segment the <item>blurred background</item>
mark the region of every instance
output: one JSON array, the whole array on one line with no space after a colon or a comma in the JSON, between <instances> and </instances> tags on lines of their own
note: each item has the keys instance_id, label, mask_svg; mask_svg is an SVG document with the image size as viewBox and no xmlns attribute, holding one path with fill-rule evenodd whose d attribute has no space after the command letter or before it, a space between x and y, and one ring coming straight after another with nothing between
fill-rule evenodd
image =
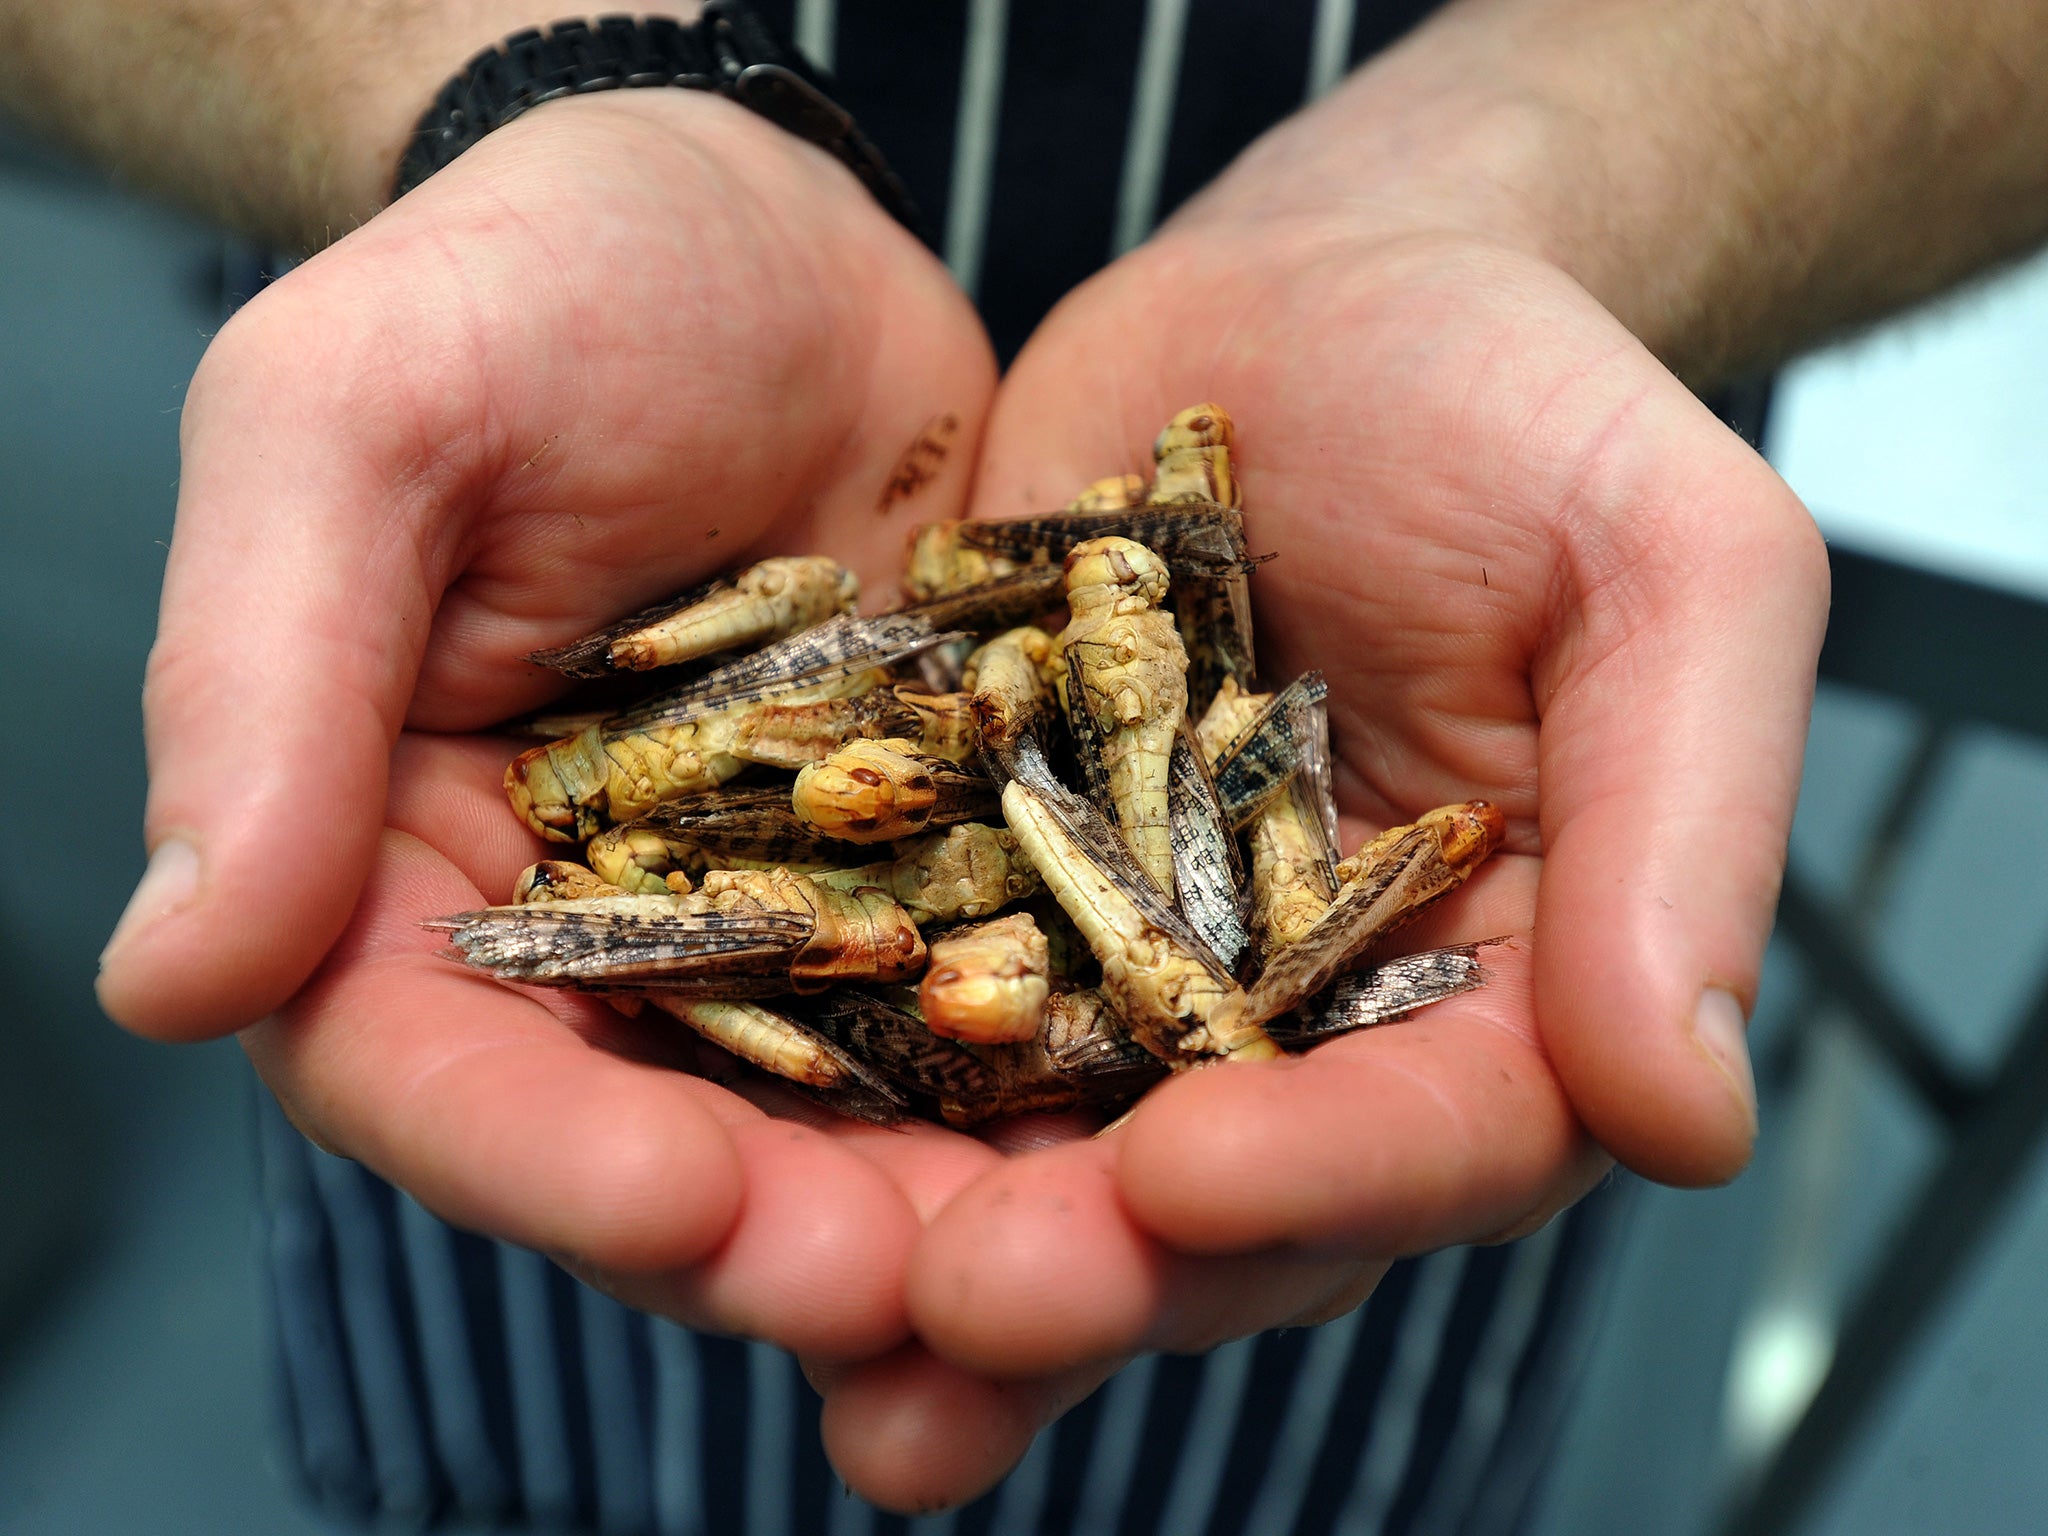
<instances>
[{"instance_id":1,"label":"blurred background","mask_svg":"<svg viewBox=\"0 0 2048 1536\"><path fill-rule=\"evenodd\" d=\"M2048 1487L2038 1428L2048 1420L2048 1191L2037 1136L2048 1110L2048 742L2048 340L2048 262L2035 261L1799 365L1778 382L1766 450L1819 517L1836 554L1837 596L1781 923L1755 1028L1765 1127L1755 1167L1730 1189L1700 1194L1641 1189L1538 1522L1544 1536L1933 1536L2037 1530ZM340 1531L302 1506L279 1472L266 1323L251 1246L254 1124L249 1076L235 1046L153 1048L117 1033L92 1003L93 958L142 868L139 689L171 519L181 392L241 271L219 238L0 137L0 641L31 868L0 885L0 973L8 977L0 1077L0 1533Z\"/></svg>"}]
</instances>

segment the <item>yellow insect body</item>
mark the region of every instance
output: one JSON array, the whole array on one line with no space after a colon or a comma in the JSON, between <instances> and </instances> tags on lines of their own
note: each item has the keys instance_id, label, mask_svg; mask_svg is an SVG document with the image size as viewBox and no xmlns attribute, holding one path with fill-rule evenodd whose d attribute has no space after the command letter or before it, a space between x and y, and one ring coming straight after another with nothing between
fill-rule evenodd
<instances>
[{"instance_id":1,"label":"yellow insect body","mask_svg":"<svg viewBox=\"0 0 2048 1536\"><path fill-rule=\"evenodd\" d=\"M843 1085L852 1074L815 1039L800 1031L792 1022L754 1004L680 997L656 992L646 999L707 1039L747 1061L787 1079L816 1088L834 1088Z\"/></svg>"},{"instance_id":2,"label":"yellow insect body","mask_svg":"<svg viewBox=\"0 0 2048 1536\"><path fill-rule=\"evenodd\" d=\"M1074 512L1102 512L1123 510L1146 503L1148 488L1143 476L1135 474L1122 474L1100 478L1091 482L1068 503L1066 510Z\"/></svg>"},{"instance_id":3,"label":"yellow insect body","mask_svg":"<svg viewBox=\"0 0 2048 1536\"><path fill-rule=\"evenodd\" d=\"M1017 562L966 544L959 534L964 522L955 520L916 526L910 536L906 565L901 584L906 595L917 603L972 588L1014 573L1019 569Z\"/></svg>"},{"instance_id":4,"label":"yellow insect body","mask_svg":"<svg viewBox=\"0 0 2048 1536\"><path fill-rule=\"evenodd\" d=\"M828 837L856 843L895 841L918 835L931 827L965 821L992 808L992 788L986 779L944 759L920 753L917 743L901 739L852 742L799 772L791 793L791 806L799 820Z\"/></svg>"},{"instance_id":5,"label":"yellow insect body","mask_svg":"<svg viewBox=\"0 0 2048 1536\"><path fill-rule=\"evenodd\" d=\"M1234 432L1231 416L1217 404L1205 403L1187 408L1176 415L1154 442L1155 476L1147 500L1148 504L1168 504L1178 502L1212 502L1239 508L1243 502L1232 464Z\"/></svg>"},{"instance_id":6,"label":"yellow insect body","mask_svg":"<svg viewBox=\"0 0 2048 1536\"><path fill-rule=\"evenodd\" d=\"M1505 839L1504 814L1486 801L1474 801L1437 808L1417 818L1415 823L1389 829L1337 867L1341 884L1324 917L1298 941L1275 951L1253 989L1219 1005L1214 1020L1233 1029L1264 1022L1321 990L1366 948L1460 886Z\"/></svg>"},{"instance_id":7,"label":"yellow insect body","mask_svg":"<svg viewBox=\"0 0 2048 1536\"><path fill-rule=\"evenodd\" d=\"M932 943L928 968L918 988L923 1019L934 1034L985 1045L1035 1040L1043 1024L1049 991L1049 952L1045 937L1028 914L1017 913L963 930Z\"/></svg>"},{"instance_id":8,"label":"yellow insect body","mask_svg":"<svg viewBox=\"0 0 2048 1536\"><path fill-rule=\"evenodd\" d=\"M696 849L688 842L647 827L629 826L609 829L591 838L584 851L592 869L603 879L624 890L650 894L675 888L668 878L690 860Z\"/></svg>"},{"instance_id":9,"label":"yellow insect body","mask_svg":"<svg viewBox=\"0 0 2048 1536\"><path fill-rule=\"evenodd\" d=\"M1210 1018L1242 989L1213 975L1194 954L1156 927L1072 838L1036 795L1019 782L1011 782L1002 796L1005 818L1063 910L1082 933L1103 969L1103 990L1141 1045L1167 1061L1183 1065L1206 1053L1262 1060L1279 1050L1257 1025L1212 1030Z\"/></svg>"},{"instance_id":10,"label":"yellow insect body","mask_svg":"<svg viewBox=\"0 0 2048 1536\"><path fill-rule=\"evenodd\" d=\"M748 905L810 917L814 925L812 937L790 960L790 974L797 991L818 991L835 981L856 980L890 983L914 979L926 961L926 946L909 914L884 891L865 887L846 892L822 886L807 877L779 869L771 871L733 870L706 873L699 892L718 913L744 909Z\"/></svg>"},{"instance_id":11,"label":"yellow insect body","mask_svg":"<svg viewBox=\"0 0 2048 1536\"><path fill-rule=\"evenodd\" d=\"M859 593L858 577L835 561L821 557L776 557L759 562L738 574L732 586L641 630L613 640L609 651L613 666L639 670L671 665L723 650L771 642L855 608Z\"/></svg>"},{"instance_id":12,"label":"yellow insect body","mask_svg":"<svg viewBox=\"0 0 2048 1536\"><path fill-rule=\"evenodd\" d=\"M895 700L916 715L915 738L920 753L963 764L974 761L979 750L972 696L964 691L934 693L906 685L897 685L894 691Z\"/></svg>"},{"instance_id":13,"label":"yellow insect body","mask_svg":"<svg viewBox=\"0 0 2048 1536\"><path fill-rule=\"evenodd\" d=\"M924 715L901 700L893 690L879 688L859 696L756 704L740 720L727 747L733 756L758 765L793 770L820 760L850 740L894 738L923 727Z\"/></svg>"},{"instance_id":14,"label":"yellow insect body","mask_svg":"<svg viewBox=\"0 0 2048 1536\"><path fill-rule=\"evenodd\" d=\"M1469 801L1436 808L1419 816L1414 823L1388 828L1338 865L1339 898L1371 878L1382 864L1418 830L1427 830L1435 838L1433 865L1442 871L1437 877L1448 890L1461 882L1500 845L1505 836L1505 820L1499 809L1484 801Z\"/></svg>"},{"instance_id":15,"label":"yellow insect body","mask_svg":"<svg viewBox=\"0 0 2048 1536\"><path fill-rule=\"evenodd\" d=\"M1251 858L1247 874L1252 896L1251 930L1262 953L1305 937L1329 909L1329 901L1311 884L1308 873L1317 859L1317 845L1293 796L1282 793L1257 815L1246 829ZM1196 730L1197 744L1213 766L1272 701L1272 694L1244 692L1234 678L1226 677Z\"/></svg>"},{"instance_id":16,"label":"yellow insect body","mask_svg":"<svg viewBox=\"0 0 2048 1536\"><path fill-rule=\"evenodd\" d=\"M1313 866L1316 845L1295 801L1284 795L1260 813L1248 830L1252 911L1250 927L1262 951L1299 941L1309 934L1329 910L1330 903L1313 887L1306 872Z\"/></svg>"},{"instance_id":17,"label":"yellow insect body","mask_svg":"<svg viewBox=\"0 0 2048 1536\"><path fill-rule=\"evenodd\" d=\"M919 925L980 918L1040 888L1039 876L1009 831L980 823L964 823L899 846L894 859L855 868L812 872L809 877L820 885L842 890L873 887L888 893Z\"/></svg>"},{"instance_id":18,"label":"yellow insect body","mask_svg":"<svg viewBox=\"0 0 2048 1536\"><path fill-rule=\"evenodd\" d=\"M549 860L530 865L515 881L511 902L516 905L542 905L621 895L666 893L657 889L637 892L602 877L600 873L568 861Z\"/></svg>"},{"instance_id":19,"label":"yellow insect body","mask_svg":"<svg viewBox=\"0 0 2048 1536\"><path fill-rule=\"evenodd\" d=\"M1078 717L1101 743L1101 759L1120 827L1135 858L1164 895L1174 895L1174 879L1168 794L1171 751L1187 709L1186 655L1172 615L1161 609L1169 581L1166 565L1144 545L1112 536L1078 543L1067 557L1066 573L1071 619L1054 647L1067 666L1060 680L1062 700L1071 720Z\"/></svg>"},{"instance_id":20,"label":"yellow insect body","mask_svg":"<svg viewBox=\"0 0 2048 1536\"><path fill-rule=\"evenodd\" d=\"M1042 629L1026 626L1003 633L975 650L968 658L962 676L962 687L971 694L973 717L981 742L991 750L1010 746L1051 698L1050 672L1054 653L1054 638Z\"/></svg>"},{"instance_id":21,"label":"yellow insect body","mask_svg":"<svg viewBox=\"0 0 2048 1536\"><path fill-rule=\"evenodd\" d=\"M592 726L571 737L520 753L506 769L505 787L515 811L539 834L559 842L590 838L605 827L637 818L662 802L719 787L737 775L746 763L731 750L742 728L762 705L751 701L728 709L705 709L675 723L613 728ZM774 707L858 695L875 687L881 674L868 670L791 692L776 700Z\"/></svg>"}]
</instances>

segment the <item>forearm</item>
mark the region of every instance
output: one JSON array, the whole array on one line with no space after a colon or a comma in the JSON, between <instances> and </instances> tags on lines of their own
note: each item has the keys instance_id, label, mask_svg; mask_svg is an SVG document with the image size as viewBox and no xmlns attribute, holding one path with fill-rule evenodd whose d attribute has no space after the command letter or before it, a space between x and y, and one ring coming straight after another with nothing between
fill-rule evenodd
<instances>
[{"instance_id":1,"label":"forearm","mask_svg":"<svg viewBox=\"0 0 2048 1536\"><path fill-rule=\"evenodd\" d=\"M1699 385L1786 355L1821 336L1931 293L2048 235L2048 6L2016 0L1463 0L1254 151L1232 177L1270 180L1273 200L1349 198L1366 223L1444 223L1531 247L1570 271L1686 379Z\"/></svg>"},{"instance_id":2,"label":"forearm","mask_svg":"<svg viewBox=\"0 0 2048 1536\"><path fill-rule=\"evenodd\" d=\"M525 0L0 0L0 109L69 144L134 183L197 208L247 233L294 248L317 249L382 207L407 135L439 86L480 48L554 14ZM682 0L655 9L687 18L699 10L699 0Z\"/></svg>"}]
</instances>

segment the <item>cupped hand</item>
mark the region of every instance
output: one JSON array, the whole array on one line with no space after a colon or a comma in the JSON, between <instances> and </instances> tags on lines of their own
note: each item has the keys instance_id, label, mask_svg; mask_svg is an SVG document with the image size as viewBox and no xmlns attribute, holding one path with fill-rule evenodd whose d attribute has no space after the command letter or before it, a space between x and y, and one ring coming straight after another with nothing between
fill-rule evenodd
<instances>
[{"instance_id":1,"label":"cupped hand","mask_svg":"<svg viewBox=\"0 0 2048 1536\"><path fill-rule=\"evenodd\" d=\"M995 1155L961 1138L832 1134L771 1120L728 1091L599 1048L660 1054L601 1008L479 984L438 959L419 919L507 899L514 870L540 852L505 807L498 781L511 748L438 733L470 732L543 702L556 683L522 658L748 556L792 550L842 551L872 583L893 575L907 520L958 513L994 370L978 321L942 269L829 157L727 103L697 93L640 91L557 102L495 133L438 177L258 296L215 339L187 401L177 525L146 688L152 868L104 961L101 995L110 1013L145 1035L190 1039L237 1029L269 1085L306 1132L397 1182L453 1221L547 1250L629 1299L711 1327L771 1338L823 1358L875 1354L905 1337L901 1278L921 1210ZM953 454L908 498L889 492L902 456L930 424L950 417Z\"/></svg>"},{"instance_id":2,"label":"cupped hand","mask_svg":"<svg viewBox=\"0 0 2048 1536\"><path fill-rule=\"evenodd\" d=\"M1118 1134L1003 1159L963 1137L794 1129L705 1084L643 1064L663 1048L581 1003L491 989L435 962L416 919L494 897L532 852L493 798L497 749L428 740L389 756L401 726L466 731L538 703L549 685L519 658L756 550L827 549L878 577L895 566L899 521L956 513L991 382L986 347L957 293L836 166L714 102L672 92L564 103L513 126L252 304L218 341L189 402L179 525L149 688L154 870L105 963L108 1008L145 1033L190 1039L274 1009L348 930L299 1000L243 1038L295 1119L463 1222L547 1249L633 1302L805 1351L825 1388L833 1456L859 1489L898 1507L958 1502L1000 1475L1040 1424L1134 1350L1195 1347L1356 1306L1394 1255L1526 1229L1586 1189L1614 1154L1655 1177L1704 1182L1741 1166L1755 1122L1739 1034L1775 895L1826 588L1817 539L1791 495L1585 294L1539 258L1465 235L1398 236L1208 204L1070 299L1020 359L991 424L973 511L1042 511L1109 469L1143 467L1151 434L1180 405L1216 398L1238 415L1252 540L1281 554L1254 579L1269 673L1327 672L1350 830L1481 795L1510 814L1510 852L1412 937L1417 944L1514 934L1488 990L1290 1063L1211 1070L1165 1085ZM950 414L956 458L918 498L883 515L884 486L922 427Z\"/></svg>"},{"instance_id":3,"label":"cupped hand","mask_svg":"<svg viewBox=\"0 0 2048 1536\"><path fill-rule=\"evenodd\" d=\"M1446 802L1485 797L1508 813L1509 845L1465 890L1401 937L1405 947L1506 936L1485 989L1280 1064L1214 1067L1167 1082L1113 1135L1005 1162L963 1189L926 1230L910 1269L910 1316L934 1360L906 1387L873 1366L834 1379L872 1414L914 1423L919 1394L968 1392L946 1363L997 1403L1034 1389L1045 1411L1134 1351L1190 1348L1355 1307L1393 1257L1529 1231L1588 1190L1617 1158L1652 1178L1689 1185L1728 1179L1748 1158L1756 1114L1742 1031L1774 910L1826 602L1825 555L1810 520L1785 486L1583 290L1539 257L1471 235L1363 229L1338 217L1249 214L1224 184L1167 231L1070 297L1021 355L992 412L973 511L991 517L1045 509L1097 474L1146 467L1149 439L1177 408L1214 399L1236 415L1249 540L1278 556L1252 578L1262 669L1280 680L1316 666L1328 676L1341 805L1352 837ZM963 1451L952 1464L962 1498L1002 1469Z\"/></svg>"},{"instance_id":4,"label":"cupped hand","mask_svg":"<svg viewBox=\"0 0 2048 1536\"><path fill-rule=\"evenodd\" d=\"M259 295L217 336L192 384L184 416L178 516L146 689L151 881L103 960L102 1001L126 1024L159 1037L197 1037L244 1025L289 997L339 931L368 868L382 814L386 757L400 729L473 730L542 702L557 681L522 657L759 552L846 548L872 581L892 572L904 521L958 507L993 372L986 341L946 273L828 157L730 104L696 92L629 92L556 102L494 133L441 174ZM914 497L884 504L894 469L926 424L952 416L956 456ZM321 879L280 880L284 857Z\"/></svg>"}]
</instances>

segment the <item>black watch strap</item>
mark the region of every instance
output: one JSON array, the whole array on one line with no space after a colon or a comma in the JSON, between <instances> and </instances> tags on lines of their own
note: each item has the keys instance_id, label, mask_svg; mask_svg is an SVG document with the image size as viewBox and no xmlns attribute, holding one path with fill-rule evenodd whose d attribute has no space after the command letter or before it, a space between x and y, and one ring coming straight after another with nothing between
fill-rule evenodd
<instances>
[{"instance_id":1,"label":"black watch strap","mask_svg":"<svg viewBox=\"0 0 2048 1536\"><path fill-rule=\"evenodd\" d=\"M728 98L832 154L856 176L889 214L929 245L931 239L905 189L878 151L829 93L830 81L743 0L711 0L694 26L661 17L604 16L594 21L567 20L517 33L478 55L444 86L418 123L397 171L393 197L411 190L492 131L548 100L603 90L660 86L711 91Z\"/></svg>"}]
</instances>

